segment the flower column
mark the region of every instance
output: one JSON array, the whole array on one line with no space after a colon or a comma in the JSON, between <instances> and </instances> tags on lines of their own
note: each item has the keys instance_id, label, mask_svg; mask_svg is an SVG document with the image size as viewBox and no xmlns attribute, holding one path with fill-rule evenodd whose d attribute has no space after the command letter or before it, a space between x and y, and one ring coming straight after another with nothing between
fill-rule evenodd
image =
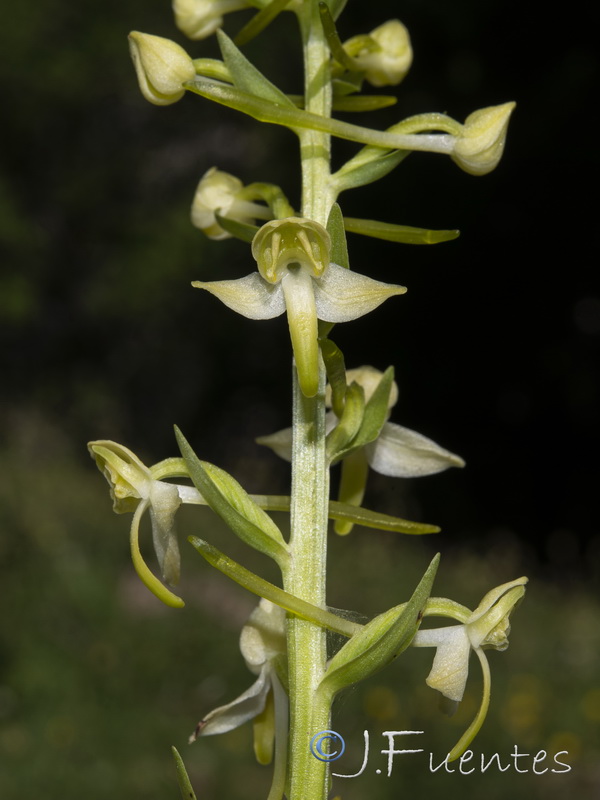
<instances>
[{"instance_id":1,"label":"flower column","mask_svg":"<svg viewBox=\"0 0 600 800\"><path fill-rule=\"evenodd\" d=\"M294 368L294 392L291 525L291 568L285 584L286 591L322 607L326 605L327 508L329 489L329 477L325 457L325 377L323 364L319 358L319 381L316 396L308 398L303 395ZM288 648L290 687L290 800L317 800L327 797L328 767L313 757L309 747L312 735L330 727L330 707L315 704L315 693L325 671L326 657L326 635L324 630L311 622L294 617L288 620ZM299 15L303 44L305 71L305 107L309 111L329 118L331 111L331 88L329 78L329 54L315 1L302 6ZM333 199L330 188L330 136L324 133L307 129L300 137L302 172L302 216L326 226Z\"/></svg>"}]
</instances>

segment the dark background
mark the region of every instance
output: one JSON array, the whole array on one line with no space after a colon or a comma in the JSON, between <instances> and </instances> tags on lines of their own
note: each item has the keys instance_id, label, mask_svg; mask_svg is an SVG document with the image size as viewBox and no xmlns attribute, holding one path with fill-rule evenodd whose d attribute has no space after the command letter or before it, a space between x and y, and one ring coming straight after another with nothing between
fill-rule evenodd
<instances>
[{"instance_id":1,"label":"dark background","mask_svg":"<svg viewBox=\"0 0 600 800\"><path fill-rule=\"evenodd\" d=\"M280 183L295 204L299 203L295 137L189 95L169 108L156 108L141 98L127 52L126 33L132 28L176 39L194 56L217 55L214 41L187 44L175 28L168 2L92 0L82 4L23 1L6 13L0 32L3 112L0 184L2 391L3 494L0 563L16 609L41 602L22 586L42 580L44 561L83 563L111 575L103 547L128 566L103 526L126 522L98 516L76 546L80 512L108 506L105 489L85 453L85 441L104 437L121 441L151 464L175 453L171 424L178 423L201 456L231 471L250 492L286 492L288 476L275 457L252 444L255 436L289 425L289 340L284 319L256 324L228 312L213 298L191 289L190 281L239 277L254 269L247 247L237 241L209 242L187 220L197 179L213 165L249 181ZM445 157L416 153L381 183L342 195L344 213L421 227L462 229L458 241L432 247L401 246L349 236L351 266L376 278L408 285L409 292L373 314L336 330L333 337L345 352L348 366L394 364L401 395L391 419L425 434L466 458L468 468L419 481L392 482L372 476L367 505L443 525L437 548L480 569L490 559L540 577L554 601L596 589L600 543L597 524L600 292L592 243L597 215L593 190L598 178L598 156L593 117L598 87L597 43L584 5L557 16L538 3L408 0L404 3L351 4L338 23L343 40L397 15L410 28L415 54L412 70L397 91L399 104L360 121L382 128L417 112L440 111L462 120L475 109L516 99L504 157L495 173L479 179L466 175ZM285 16L245 52L287 92L300 90L299 56L293 21ZM58 621L68 618L74 604L90 603L76 630L95 623L99 595L82 602L77 581L53 611ZM17 617L5 624L0 654L7 681L23 662L9 655L24 627ZM59 644L72 661L80 650L69 629ZM340 142L334 152L337 165L357 147ZM0 720L17 713L12 704L0 693ZM234 34L246 15L229 16L225 28ZM48 621L33 614L32 630L46 629ZM549 608L539 599L535 628Z\"/></svg>"}]
</instances>

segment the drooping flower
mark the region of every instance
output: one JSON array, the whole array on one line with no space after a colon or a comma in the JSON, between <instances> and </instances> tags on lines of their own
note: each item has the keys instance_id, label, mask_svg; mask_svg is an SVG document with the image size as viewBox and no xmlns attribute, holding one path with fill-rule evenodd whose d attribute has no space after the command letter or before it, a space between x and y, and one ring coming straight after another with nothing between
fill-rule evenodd
<instances>
[{"instance_id":1,"label":"drooping flower","mask_svg":"<svg viewBox=\"0 0 600 800\"><path fill-rule=\"evenodd\" d=\"M251 201L244 196L245 188L241 180L234 176L213 167L207 171L201 179L197 187L191 209L191 218L193 225L203 231L207 237L216 240L221 240L232 236L218 224L215 214L244 223L253 224L256 219L269 219L272 215L268 207Z\"/></svg>"},{"instance_id":2,"label":"drooping flower","mask_svg":"<svg viewBox=\"0 0 600 800\"><path fill-rule=\"evenodd\" d=\"M420 477L435 474L452 467L463 467L465 462L457 455L441 447L430 439L414 431L391 422L385 422L378 437L373 441L352 452L342 460L342 473L339 492L339 501L359 507L364 496L369 467L386 476L405 478ZM357 383L364 389L366 402L370 399L384 374L369 365L346 371L346 384ZM292 429L288 428L257 440L261 444L268 446L284 459L291 460L292 444ZM335 526L336 533L347 534L352 530L353 523L345 521L336 521ZM393 381L388 403L388 410L394 406L398 398L398 385ZM326 416L327 431L332 430L339 421L332 410ZM326 403L331 406L331 391L329 386L326 393Z\"/></svg>"},{"instance_id":3,"label":"drooping flower","mask_svg":"<svg viewBox=\"0 0 600 800\"><path fill-rule=\"evenodd\" d=\"M432 629L420 629L411 643L416 647L435 647L436 651L432 668L426 680L429 686L439 691L454 704L458 704L463 697L468 676L470 652L474 650L480 661L483 673L483 689L481 706L473 722L449 755L449 761L457 758L464 752L483 724L489 705L491 689L491 679L489 666L484 649L505 650L508 646L508 635L510 631L510 615L525 594L526 576L497 587L486 594L474 612L452 600L434 599L426 616L442 616L456 620L462 624Z\"/></svg>"},{"instance_id":4,"label":"drooping flower","mask_svg":"<svg viewBox=\"0 0 600 800\"><path fill-rule=\"evenodd\" d=\"M148 509L150 514L154 548L164 580L174 586L178 583L180 571L180 557L175 527L175 515L182 501L178 487L174 484L164 483L162 479L181 475L180 469L170 470L169 465L173 460L169 459L148 469L130 449L111 441L100 440L88 443L90 454L109 483L114 512L119 513L134 512L130 532L130 540L132 557L137 573L147 588L168 605L179 607L184 605L183 601L161 583L152 573L144 561L139 548L139 529L142 516Z\"/></svg>"},{"instance_id":5,"label":"drooping flower","mask_svg":"<svg viewBox=\"0 0 600 800\"><path fill-rule=\"evenodd\" d=\"M191 285L209 291L231 309L250 319L271 319L287 312L293 350L302 392L309 397L315 396L318 386L318 358L317 325L318 319L336 323L354 320L373 310L388 298L406 292L406 287L379 282L330 262L330 238L325 228L316 222L303 218L291 217L266 223L257 233L252 244L252 253L258 264L258 272L236 280L205 282L196 281Z\"/></svg>"},{"instance_id":6,"label":"drooping flower","mask_svg":"<svg viewBox=\"0 0 600 800\"><path fill-rule=\"evenodd\" d=\"M156 105L168 105L176 102L185 95L184 83L193 79L196 73L192 59L179 44L165 38L134 31L129 34L130 54L134 64L141 92L148 101Z\"/></svg>"},{"instance_id":7,"label":"drooping flower","mask_svg":"<svg viewBox=\"0 0 600 800\"><path fill-rule=\"evenodd\" d=\"M277 748L276 759L284 758L285 743L287 739L288 700L278 674L285 674L286 666L285 610L263 598L243 628L240 638L240 649L249 670L258 677L252 686L229 704L216 708L200 721L189 741L194 742L198 737L226 733L249 721L254 719L254 744L257 760L264 764L271 762L274 743Z\"/></svg>"}]
</instances>

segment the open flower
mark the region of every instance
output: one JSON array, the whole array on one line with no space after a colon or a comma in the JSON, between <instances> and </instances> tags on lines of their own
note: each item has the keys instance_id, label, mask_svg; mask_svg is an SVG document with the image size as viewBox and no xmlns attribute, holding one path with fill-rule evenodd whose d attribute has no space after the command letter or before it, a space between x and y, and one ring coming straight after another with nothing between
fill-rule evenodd
<instances>
[{"instance_id":1,"label":"open flower","mask_svg":"<svg viewBox=\"0 0 600 800\"><path fill-rule=\"evenodd\" d=\"M309 397L315 396L318 386L318 358L317 325L318 319L335 323L354 320L373 310L388 298L406 292L406 287L382 283L329 262L330 238L324 227L311 220L295 217L267 222L257 233L252 244L252 253L258 264L258 272L236 280L205 282L196 281L191 285L210 291L231 309L250 319L270 319L287 312L293 350L302 392Z\"/></svg>"},{"instance_id":2,"label":"open flower","mask_svg":"<svg viewBox=\"0 0 600 800\"><path fill-rule=\"evenodd\" d=\"M240 638L240 649L249 670L259 677L250 688L229 704L216 708L200 721L190 739L190 744L199 737L224 733L234 729L248 721L254 720L254 743L256 756L260 763L270 763L275 739L279 749L284 748L287 737L287 697L277 673L285 668L286 641L285 636L285 623L286 611L263 598L243 628ZM276 754L277 759L284 754L280 752Z\"/></svg>"},{"instance_id":3,"label":"open flower","mask_svg":"<svg viewBox=\"0 0 600 800\"><path fill-rule=\"evenodd\" d=\"M453 760L461 755L481 728L489 706L491 687L491 679L489 665L483 649L505 650L508 646L508 635L510 631L510 615L525 593L526 576L497 587L486 594L476 609L472 611L461 605L449 600L432 599L425 616L443 616L459 621L461 625L430 629L419 629L411 645L418 647L435 647L436 651L432 668L426 680L429 686L439 691L454 704L458 704L463 698L468 675L468 667L471 650L475 651L481 664L483 673L483 692L481 706L473 722L449 755L449 760Z\"/></svg>"},{"instance_id":4,"label":"open flower","mask_svg":"<svg viewBox=\"0 0 600 800\"><path fill-rule=\"evenodd\" d=\"M344 503L359 506L364 496L369 467L386 476L406 478L419 477L435 474L452 467L463 467L465 462L457 455L441 447L430 439L414 431L391 422L385 422L378 437L374 441L354 450L342 459L342 472L338 499ZM369 365L346 371L346 380L348 385L355 381L364 389L366 403L371 397L384 374ZM268 436L261 437L256 441L271 448L283 459L291 460L292 448L292 429L288 428ZM335 531L340 534L348 534L352 529L353 523L339 520L335 524ZM398 385L393 381L387 406L391 410L398 398ZM327 430L331 431L338 423L337 415L332 411L326 415ZM331 406L331 391L328 386L326 393L326 403Z\"/></svg>"},{"instance_id":5,"label":"open flower","mask_svg":"<svg viewBox=\"0 0 600 800\"><path fill-rule=\"evenodd\" d=\"M144 584L160 599L168 605L179 607L183 606L183 601L164 586L152 573L143 559L139 547L139 530L141 518L147 509L150 513L154 547L164 580L173 585L179 581L180 557L174 521L176 512L182 502L178 486L164 482L160 479L181 475L180 469L169 470L171 459L147 468L134 453L127 448L112 441L99 440L89 443L88 448L92 457L110 485L113 508L116 513L134 512L130 533L132 558L137 572Z\"/></svg>"}]
</instances>

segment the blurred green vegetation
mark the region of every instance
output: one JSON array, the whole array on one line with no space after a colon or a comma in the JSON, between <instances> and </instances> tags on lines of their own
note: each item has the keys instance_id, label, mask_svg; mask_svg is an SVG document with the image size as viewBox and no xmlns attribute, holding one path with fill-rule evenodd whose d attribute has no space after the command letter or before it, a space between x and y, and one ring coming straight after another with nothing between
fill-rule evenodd
<instances>
[{"instance_id":1,"label":"blurred green vegetation","mask_svg":"<svg viewBox=\"0 0 600 800\"><path fill-rule=\"evenodd\" d=\"M251 726L186 747L187 736L205 711L238 695L252 680L238 653L236 637L255 600L211 571L184 543L183 612L162 608L137 580L128 558L128 519L113 516L105 484L83 450L86 440L104 437L122 441L151 463L174 453L171 425L177 421L203 456L232 471L250 491L287 491L287 474L270 454L259 455L252 438L288 425L289 343L281 320L261 325L228 317L221 307L188 288L190 280L241 276L251 269L246 249L234 242L210 243L188 224L188 208L198 178L213 165L250 180L280 182L295 201L299 192L291 133L267 129L191 97L167 109L155 109L139 97L124 38L134 28L182 40L174 26L168 0L87 0L86 4L23 0L2 17L0 84L5 107L0 154L0 290L1 384L0 413L0 796L130 800L178 797L169 746L180 747L199 797L266 797L270 774L250 757ZM393 777L374 776L382 730L426 730L409 745L439 754L451 747L477 708L479 677L475 660L463 707L449 720L438 711L438 696L424 684L433 653L415 650L340 701L334 722L349 744L340 772L359 769L363 729L371 731L371 761L365 776L336 784L344 799L415 796L562 799L597 795L600 716L597 488L600 316L596 261L586 250L596 208L580 199L582 175L593 186L599 169L594 140L570 134L595 105L598 68L595 39L583 11L561 21L559 45L552 15L525 17L520 2L406 0L402 5L350 3L341 23L344 38L398 13L412 33L416 59L397 106L376 117L381 128L408 114L440 109L462 119L472 109L517 98L505 160L494 175L475 181L441 159L411 156L401 174L347 198L346 213L412 225L462 229L463 236L441 250L349 241L353 264L373 266L373 276L410 286L402 305L335 331L351 366L396 364L402 397L393 419L427 434L465 457L471 469L415 483L371 480L369 506L442 524L444 535L425 541L361 531L331 542L331 604L371 615L407 596L437 546L444 553L436 591L473 606L489 588L526 572L532 579L526 600L515 615L509 652L492 655L492 709L474 750L488 754L568 750L569 774L430 774L424 757L397 757ZM283 19L267 48L254 42L247 51L285 90L298 91L292 21ZM204 509L181 513L181 534L198 533L269 578L271 566L245 551ZM190 46L194 54L215 55L214 41ZM341 143L336 158L355 149Z\"/></svg>"},{"instance_id":2,"label":"blurred green vegetation","mask_svg":"<svg viewBox=\"0 0 600 800\"><path fill-rule=\"evenodd\" d=\"M255 679L245 668L237 647L238 634L256 599L218 573L213 572L183 539L196 532L272 579L276 577L260 555L248 551L205 509L184 509L179 521L183 555L183 611L164 608L138 581L128 557L128 518L112 515L106 484L92 464L83 470L56 430L28 419L24 429L15 420L12 448L2 456L0 567L3 607L0 625L0 796L5 800L39 796L94 800L177 797L169 746L174 743L182 752L199 797L258 797L266 795L270 771L253 764L250 724L225 736L202 739L188 749L185 740L203 713L237 696ZM468 724L479 702L480 668L473 658L467 694L454 718L440 713L438 694L424 685L434 653L427 650L410 650L388 668L340 699L333 725L347 739L348 751L335 770L351 774L361 767L364 729L372 736L369 766L361 777L335 784L344 798L390 798L411 791L413 796L478 798L564 798L574 793L591 797L598 786L597 755L600 744L599 597L582 583L550 583L539 575L515 540L498 540L484 556L445 542L389 535L358 529L351 536L331 538L331 605L372 615L406 597L438 544L444 553L435 592L474 607L489 588L526 572L534 572L524 603L514 615L509 651L489 654L493 675L491 712L473 748L477 755L498 753L506 765L515 746L532 756L518 762L529 774L488 772L465 775L429 772L427 753L433 752L436 765ZM423 730L426 735L398 741L395 747L421 747L426 754L396 757L393 776L374 776L377 766L385 770L383 730ZM551 755L567 749L571 773L532 775L532 758L542 749Z\"/></svg>"}]
</instances>

